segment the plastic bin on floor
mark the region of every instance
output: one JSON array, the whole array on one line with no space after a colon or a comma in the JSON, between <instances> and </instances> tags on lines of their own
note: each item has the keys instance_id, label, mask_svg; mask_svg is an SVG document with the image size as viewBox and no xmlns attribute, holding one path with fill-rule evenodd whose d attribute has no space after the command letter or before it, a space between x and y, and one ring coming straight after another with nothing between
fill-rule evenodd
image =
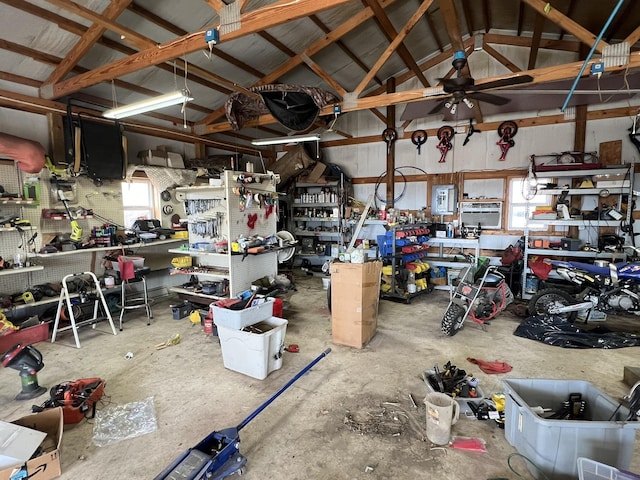
<instances>
[{"instance_id":1,"label":"plastic bin on floor","mask_svg":"<svg viewBox=\"0 0 640 480\"><path fill-rule=\"evenodd\" d=\"M640 476L629 472L621 471L613 467L585 458L578 458L578 464L579 480L640 480Z\"/></svg>"},{"instance_id":2,"label":"plastic bin on floor","mask_svg":"<svg viewBox=\"0 0 640 480\"><path fill-rule=\"evenodd\" d=\"M219 307L214 304L211 304L214 322L218 326L236 329L241 329L245 327L270 318L274 315L274 298L268 297L263 303L247 308L239 310L235 310L228 308Z\"/></svg>"},{"instance_id":3,"label":"plastic bin on floor","mask_svg":"<svg viewBox=\"0 0 640 480\"><path fill-rule=\"evenodd\" d=\"M622 469L628 469L633 454L636 431L640 426L640 422L624 422L630 411L624 407L618 408L619 403L588 382L576 380L521 379L508 379L504 381L506 399L505 420L505 438L521 454L532 460L548 478L555 480L572 480L578 477L577 459L582 456ZM557 411L572 393L580 393L586 404L583 420L543 419L530 408L539 406ZM540 478L538 470L528 464L529 470L535 478Z\"/></svg>"},{"instance_id":4,"label":"plastic bin on floor","mask_svg":"<svg viewBox=\"0 0 640 480\"><path fill-rule=\"evenodd\" d=\"M251 331L233 329L217 324L223 360L224 367L260 380L264 379L273 371L280 369L282 365L282 356L284 348L284 340L286 332L287 320L275 316L246 328Z\"/></svg>"}]
</instances>

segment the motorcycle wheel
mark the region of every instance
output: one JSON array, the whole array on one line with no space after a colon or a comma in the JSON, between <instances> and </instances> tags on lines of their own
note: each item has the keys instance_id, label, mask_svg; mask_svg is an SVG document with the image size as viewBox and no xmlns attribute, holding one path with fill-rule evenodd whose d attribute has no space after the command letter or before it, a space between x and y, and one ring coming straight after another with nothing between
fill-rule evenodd
<instances>
[{"instance_id":1,"label":"motorcycle wheel","mask_svg":"<svg viewBox=\"0 0 640 480\"><path fill-rule=\"evenodd\" d=\"M463 327L463 320L465 313L465 309L461 306L452 302L448 307L442 319L441 328L442 333L447 336L453 336Z\"/></svg>"},{"instance_id":2,"label":"motorcycle wheel","mask_svg":"<svg viewBox=\"0 0 640 480\"><path fill-rule=\"evenodd\" d=\"M550 306L556 303L559 303L564 306L573 304L575 301L574 297L565 291L557 289L544 289L535 294L530 300L528 306L528 311L531 316L548 315L548 311ZM576 318L578 312L569 312L559 315L562 318L571 322Z\"/></svg>"}]
</instances>

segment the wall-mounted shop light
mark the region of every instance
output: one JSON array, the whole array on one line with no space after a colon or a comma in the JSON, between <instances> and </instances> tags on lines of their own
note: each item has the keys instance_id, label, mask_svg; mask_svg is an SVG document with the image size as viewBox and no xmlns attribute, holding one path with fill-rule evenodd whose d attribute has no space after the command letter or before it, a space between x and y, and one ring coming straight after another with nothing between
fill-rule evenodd
<instances>
[{"instance_id":1,"label":"wall-mounted shop light","mask_svg":"<svg viewBox=\"0 0 640 480\"><path fill-rule=\"evenodd\" d=\"M320 141L320 134L310 134L308 135L299 135L260 139L253 140L251 143L256 146L262 146L280 144L296 143L314 141Z\"/></svg>"},{"instance_id":2,"label":"wall-mounted shop light","mask_svg":"<svg viewBox=\"0 0 640 480\"><path fill-rule=\"evenodd\" d=\"M115 108L103 112L103 118L119 119L151 111L186 102L192 101L193 99L186 90L179 90L167 94L133 103L128 105Z\"/></svg>"}]
</instances>

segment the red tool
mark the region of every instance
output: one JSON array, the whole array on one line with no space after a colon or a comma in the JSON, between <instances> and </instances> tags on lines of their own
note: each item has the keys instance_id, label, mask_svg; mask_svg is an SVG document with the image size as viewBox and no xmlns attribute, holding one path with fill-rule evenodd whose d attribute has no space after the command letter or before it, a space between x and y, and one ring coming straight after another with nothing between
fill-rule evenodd
<instances>
[{"instance_id":1,"label":"red tool","mask_svg":"<svg viewBox=\"0 0 640 480\"><path fill-rule=\"evenodd\" d=\"M299 353L299 346L296 344L291 344L287 347L285 347L285 351L292 353Z\"/></svg>"},{"instance_id":2,"label":"red tool","mask_svg":"<svg viewBox=\"0 0 640 480\"><path fill-rule=\"evenodd\" d=\"M517 124L512 121L505 121L500 124L498 128L498 132L501 138L496 144L500 146L502 152L499 160L503 161L506 160L506 156L509 149L515 145L513 138L516 134L518 130Z\"/></svg>"},{"instance_id":3,"label":"red tool","mask_svg":"<svg viewBox=\"0 0 640 480\"><path fill-rule=\"evenodd\" d=\"M452 145L451 140L455 132L451 126L446 125L439 128L437 132L437 137L440 141L437 147L440 151L441 155L439 162L444 164L447 153L452 149Z\"/></svg>"}]
</instances>

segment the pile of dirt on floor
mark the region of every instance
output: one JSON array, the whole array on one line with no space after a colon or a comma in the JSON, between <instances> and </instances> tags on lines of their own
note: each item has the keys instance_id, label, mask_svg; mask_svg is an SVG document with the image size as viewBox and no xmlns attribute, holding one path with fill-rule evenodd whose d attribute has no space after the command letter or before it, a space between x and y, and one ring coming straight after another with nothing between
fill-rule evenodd
<instances>
[{"instance_id":1,"label":"pile of dirt on floor","mask_svg":"<svg viewBox=\"0 0 640 480\"><path fill-rule=\"evenodd\" d=\"M365 403L359 403L354 407L346 406L342 424L350 431L364 435L399 436L408 436L425 441L425 434L422 430L422 426L419 419L424 417L424 410L416 407L405 405L398 401L375 401L371 400Z\"/></svg>"}]
</instances>

